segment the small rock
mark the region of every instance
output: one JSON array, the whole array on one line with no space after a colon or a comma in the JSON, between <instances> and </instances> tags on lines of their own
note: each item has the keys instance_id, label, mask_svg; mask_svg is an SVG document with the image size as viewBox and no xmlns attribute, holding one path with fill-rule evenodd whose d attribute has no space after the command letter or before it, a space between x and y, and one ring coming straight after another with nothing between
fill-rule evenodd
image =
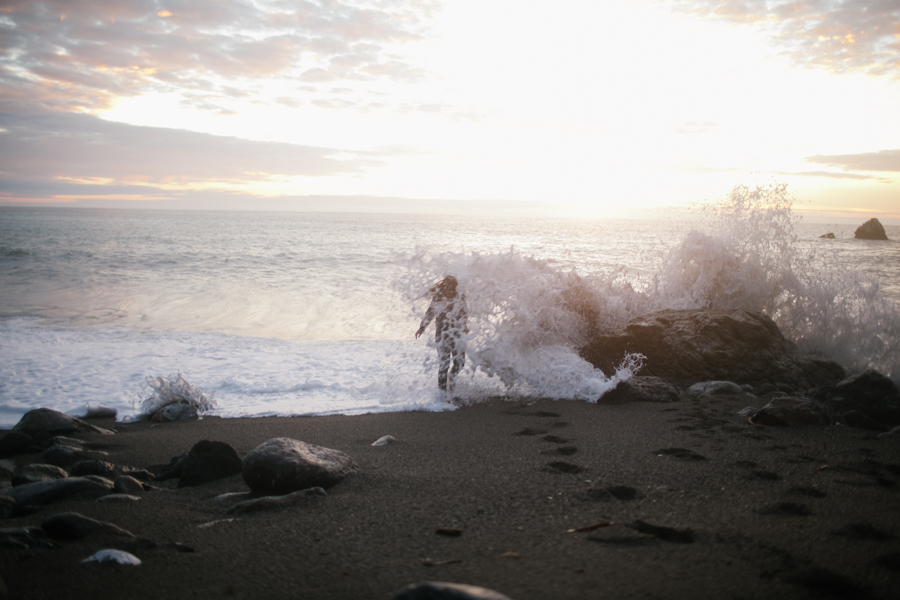
<instances>
[{"instance_id":1,"label":"small rock","mask_svg":"<svg viewBox=\"0 0 900 600\"><path fill-rule=\"evenodd\" d=\"M104 458L108 456L106 452L84 449L81 445L76 446L67 441L61 441L52 445L42 453L42 460L48 464L63 467L68 467L81 460L95 460Z\"/></svg>"},{"instance_id":2,"label":"small rock","mask_svg":"<svg viewBox=\"0 0 900 600\"><path fill-rule=\"evenodd\" d=\"M50 517L43 522L41 527L51 538L59 540L79 540L96 533L105 533L130 537L136 536L114 524L95 520L77 513L61 513Z\"/></svg>"},{"instance_id":3,"label":"small rock","mask_svg":"<svg viewBox=\"0 0 900 600\"><path fill-rule=\"evenodd\" d=\"M27 526L23 527L10 529L0 529L0 547L19 549L36 547L43 548L53 548L59 546L50 540L46 532L40 528Z\"/></svg>"},{"instance_id":4,"label":"small rock","mask_svg":"<svg viewBox=\"0 0 900 600\"><path fill-rule=\"evenodd\" d=\"M172 458L166 466L156 474L156 479L161 481L173 478L180 478L186 461L190 452L186 452L173 458Z\"/></svg>"},{"instance_id":5,"label":"small rock","mask_svg":"<svg viewBox=\"0 0 900 600\"><path fill-rule=\"evenodd\" d=\"M67 472L58 466L47 464L31 464L17 467L12 476L11 482L14 487L25 484L62 479L68 477Z\"/></svg>"},{"instance_id":6,"label":"small rock","mask_svg":"<svg viewBox=\"0 0 900 600\"><path fill-rule=\"evenodd\" d=\"M224 493L214 497L212 500L215 502L220 503L228 501L243 500L250 499L252 496L252 494L248 492L233 492L229 493Z\"/></svg>"},{"instance_id":7,"label":"small rock","mask_svg":"<svg viewBox=\"0 0 900 600\"><path fill-rule=\"evenodd\" d=\"M119 493L114 493L98 497L94 502L97 503L122 503L139 501L141 498L135 495Z\"/></svg>"},{"instance_id":8,"label":"small rock","mask_svg":"<svg viewBox=\"0 0 900 600\"><path fill-rule=\"evenodd\" d=\"M359 470L355 461L343 452L318 446L289 438L273 438L262 444L247 454L243 461L243 476L246 483L252 490L268 494L283 495L295 491L316 487L326 488L337 484L350 474Z\"/></svg>"},{"instance_id":9,"label":"small rock","mask_svg":"<svg viewBox=\"0 0 900 600\"><path fill-rule=\"evenodd\" d=\"M132 565L136 566L141 564L141 560L130 553L114 549L105 549L97 552L93 555L81 561L83 563L92 562L96 562L100 563L109 561L124 565Z\"/></svg>"},{"instance_id":10,"label":"small rock","mask_svg":"<svg viewBox=\"0 0 900 600\"><path fill-rule=\"evenodd\" d=\"M397 441L395 437L390 435L386 435L381 437L371 444L373 446L385 446L393 442Z\"/></svg>"},{"instance_id":11,"label":"small rock","mask_svg":"<svg viewBox=\"0 0 900 600\"><path fill-rule=\"evenodd\" d=\"M120 494L136 494L144 491L144 487L142 483L133 477L126 475L121 475L114 480L114 491Z\"/></svg>"},{"instance_id":12,"label":"small rock","mask_svg":"<svg viewBox=\"0 0 900 600\"><path fill-rule=\"evenodd\" d=\"M20 506L37 505L43 505L78 494L88 492L107 492L113 488L113 482L96 476L74 477L57 480L39 482L21 485L10 490L7 494L15 500Z\"/></svg>"},{"instance_id":13,"label":"small rock","mask_svg":"<svg viewBox=\"0 0 900 600\"><path fill-rule=\"evenodd\" d=\"M114 479L121 476L127 476L144 481L150 481L154 479L153 474L146 470L123 466L116 465L107 461L97 460L82 460L75 463L70 470L71 476L79 476L96 475L110 479Z\"/></svg>"},{"instance_id":14,"label":"small rock","mask_svg":"<svg viewBox=\"0 0 900 600\"><path fill-rule=\"evenodd\" d=\"M319 487L315 487L279 496L267 496L238 503L230 507L226 512L229 514L244 514L252 512L282 508L298 502L307 498L326 495L325 489Z\"/></svg>"},{"instance_id":15,"label":"small rock","mask_svg":"<svg viewBox=\"0 0 900 600\"><path fill-rule=\"evenodd\" d=\"M877 437L881 438L896 437L900 437L900 426L897 426L884 433L879 434Z\"/></svg>"},{"instance_id":16,"label":"small rock","mask_svg":"<svg viewBox=\"0 0 900 600\"><path fill-rule=\"evenodd\" d=\"M707 381L691 385L687 390L687 395L692 398L698 398L709 395L742 395L744 391L741 386L733 382L727 381Z\"/></svg>"},{"instance_id":17,"label":"small rock","mask_svg":"<svg viewBox=\"0 0 900 600\"><path fill-rule=\"evenodd\" d=\"M10 518L15 512L17 507L17 502L9 496L5 495L0 495L0 519Z\"/></svg>"},{"instance_id":18,"label":"small rock","mask_svg":"<svg viewBox=\"0 0 900 600\"><path fill-rule=\"evenodd\" d=\"M396 595L393 600L511 600L508 596L489 589L471 585L433 581L428 581L409 586Z\"/></svg>"},{"instance_id":19,"label":"small rock","mask_svg":"<svg viewBox=\"0 0 900 600\"><path fill-rule=\"evenodd\" d=\"M643 402L666 403L676 402L681 399L678 389L662 378L650 376L635 376L627 381L620 381L615 388L601 396L598 402L602 404L615 404L633 402Z\"/></svg>"},{"instance_id":20,"label":"small rock","mask_svg":"<svg viewBox=\"0 0 900 600\"><path fill-rule=\"evenodd\" d=\"M151 422L156 423L163 423L194 418L198 418L198 412L196 407L190 403L186 402L175 402L164 406L155 412L150 418Z\"/></svg>"},{"instance_id":21,"label":"small rock","mask_svg":"<svg viewBox=\"0 0 900 600\"><path fill-rule=\"evenodd\" d=\"M740 416L746 418L750 418L754 416L761 410L755 407L749 406L736 413Z\"/></svg>"}]
</instances>

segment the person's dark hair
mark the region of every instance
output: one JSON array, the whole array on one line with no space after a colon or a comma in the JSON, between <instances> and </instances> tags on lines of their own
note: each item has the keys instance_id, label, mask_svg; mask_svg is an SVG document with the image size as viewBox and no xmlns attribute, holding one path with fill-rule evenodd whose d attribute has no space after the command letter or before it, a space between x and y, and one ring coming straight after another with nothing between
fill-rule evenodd
<instances>
[{"instance_id":1,"label":"person's dark hair","mask_svg":"<svg viewBox=\"0 0 900 600\"><path fill-rule=\"evenodd\" d=\"M458 281L454 276L449 275L432 287L431 290L436 298L445 299L450 299L456 297Z\"/></svg>"}]
</instances>

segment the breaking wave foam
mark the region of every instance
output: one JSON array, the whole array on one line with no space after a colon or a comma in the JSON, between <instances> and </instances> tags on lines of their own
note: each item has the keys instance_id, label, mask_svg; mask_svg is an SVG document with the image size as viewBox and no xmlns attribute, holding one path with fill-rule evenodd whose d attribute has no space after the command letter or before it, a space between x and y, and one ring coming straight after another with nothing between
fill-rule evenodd
<instances>
[{"instance_id":1,"label":"breaking wave foam","mask_svg":"<svg viewBox=\"0 0 900 600\"><path fill-rule=\"evenodd\" d=\"M478 370L501 379L510 392L529 395L593 400L635 374L640 366L640 356L628 356L616 373L604 374L584 361L577 352L594 333L626 323L637 316L665 309L741 309L766 313L803 351L832 359L853 370L876 369L895 379L900 378L900 309L881 294L877 282L843 265L838 255L819 245L799 242L796 228L800 220L792 211L793 200L784 184L753 187L738 186L719 201L708 202L695 210L692 227L679 243L655 255L641 258L646 264L585 274L511 251L496 253L459 253L422 250L405 257L407 271L394 285L412 304L415 315L424 313L426 289L448 273L455 276L468 297L470 333L466 337L469 374Z\"/></svg>"}]
</instances>

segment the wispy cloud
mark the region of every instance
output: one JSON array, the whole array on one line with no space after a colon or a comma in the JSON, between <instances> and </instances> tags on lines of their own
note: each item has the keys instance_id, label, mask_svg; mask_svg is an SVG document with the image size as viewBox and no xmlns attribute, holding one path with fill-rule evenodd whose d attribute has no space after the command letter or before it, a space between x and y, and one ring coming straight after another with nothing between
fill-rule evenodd
<instances>
[{"instance_id":1,"label":"wispy cloud","mask_svg":"<svg viewBox=\"0 0 900 600\"><path fill-rule=\"evenodd\" d=\"M152 195L155 188L168 190L195 187L218 187L222 189L285 177L304 176L313 177L358 174L381 163L382 158L392 154L390 149L361 153L336 149L246 140L164 128L141 127L105 121L91 115L49 112L29 115L0 113L0 154L5 157L0 167L0 191L9 197L23 194L54 196L89 193L112 194L144 193Z\"/></svg>"},{"instance_id":2,"label":"wispy cloud","mask_svg":"<svg viewBox=\"0 0 900 600\"><path fill-rule=\"evenodd\" d=\"M793 62L798 65L822 67L836 73L857 72L900 80L900 3L895 0L663 0L677 10L759 28Z\"/></svg>"},{"instance_id":3,"label":"wispy cloud","mask_svg":"<svg viewBox=\"0 0 900 600\"><path fill-rule=\"evenodd\" d=\"M900 173L900 149L894 149L865 153L841 155L819 155L807 157L804 161L839 168L845 171L859 171Z\"/></svg>"},{"instance_id":4,"label":"wispy cloud","mask_svg":"<svg viewBox=\"0 0 900 600\"><path fill-rule=\"evenodd\" d=\"M201 2L190 0L162 0L155 2L112 0L9 0L0 4L0 101L26 101L33 107L92 111L110 107L117 97L152 92L184 91L188 100L206 108L217 109L217 99L231 97L233 89L252 90L254 83L273 77L299 81L370 81L380 79L410 82L426 75L420 67L405 62L389 50L400 44L424 38L437 0L302 0L287 2L277 0Z\"/></svg>"}]
</instances>

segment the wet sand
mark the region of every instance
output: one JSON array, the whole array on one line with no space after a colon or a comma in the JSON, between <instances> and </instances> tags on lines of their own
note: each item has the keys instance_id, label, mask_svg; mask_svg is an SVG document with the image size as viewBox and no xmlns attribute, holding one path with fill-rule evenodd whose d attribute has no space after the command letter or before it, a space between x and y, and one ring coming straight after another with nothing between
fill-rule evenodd
<instances>
[{"instance_id":1,"label":"wet sand","mask_svg":"<svg viewBox=\"0 0 900 600\"><path fill-rule=\"evenodd\" d=\"M229 503L212 501L218 494L248 491L240 475L192 488L176 489L177 480L166 480L131 503L98 503L88 494L46 506L32 515L7 520L1 527L38 526L54 513L75 512L117 525L139 536L135 539L98 534L51 549L0 549L0 573L11 598L48 599L226 598L389 599L408 584L429 580L474 584L495 590L517 600L607 598L888 598L900 595L900 436L878 438L873 432L839 426L785 428L752 426L736 411L766 401L745 397L719 396L670 404L593 405L570 401L491 401L445 413L407 413L293 418L217 419L165 424L92 422L119 430L118 436L78 435L120 465L156 469L203 439L227 442L242 455L272 437L289 437L343 451L355 458L362 471L318 496L287 507L235 517L226 513ZM119 548L138 556L144 563L137 567L79 562L101 548ZM371 443L388 434L397 442L377 448ZM15 456L16 465L37 461L36 454Z\"/></svg>"}]
</instances>

